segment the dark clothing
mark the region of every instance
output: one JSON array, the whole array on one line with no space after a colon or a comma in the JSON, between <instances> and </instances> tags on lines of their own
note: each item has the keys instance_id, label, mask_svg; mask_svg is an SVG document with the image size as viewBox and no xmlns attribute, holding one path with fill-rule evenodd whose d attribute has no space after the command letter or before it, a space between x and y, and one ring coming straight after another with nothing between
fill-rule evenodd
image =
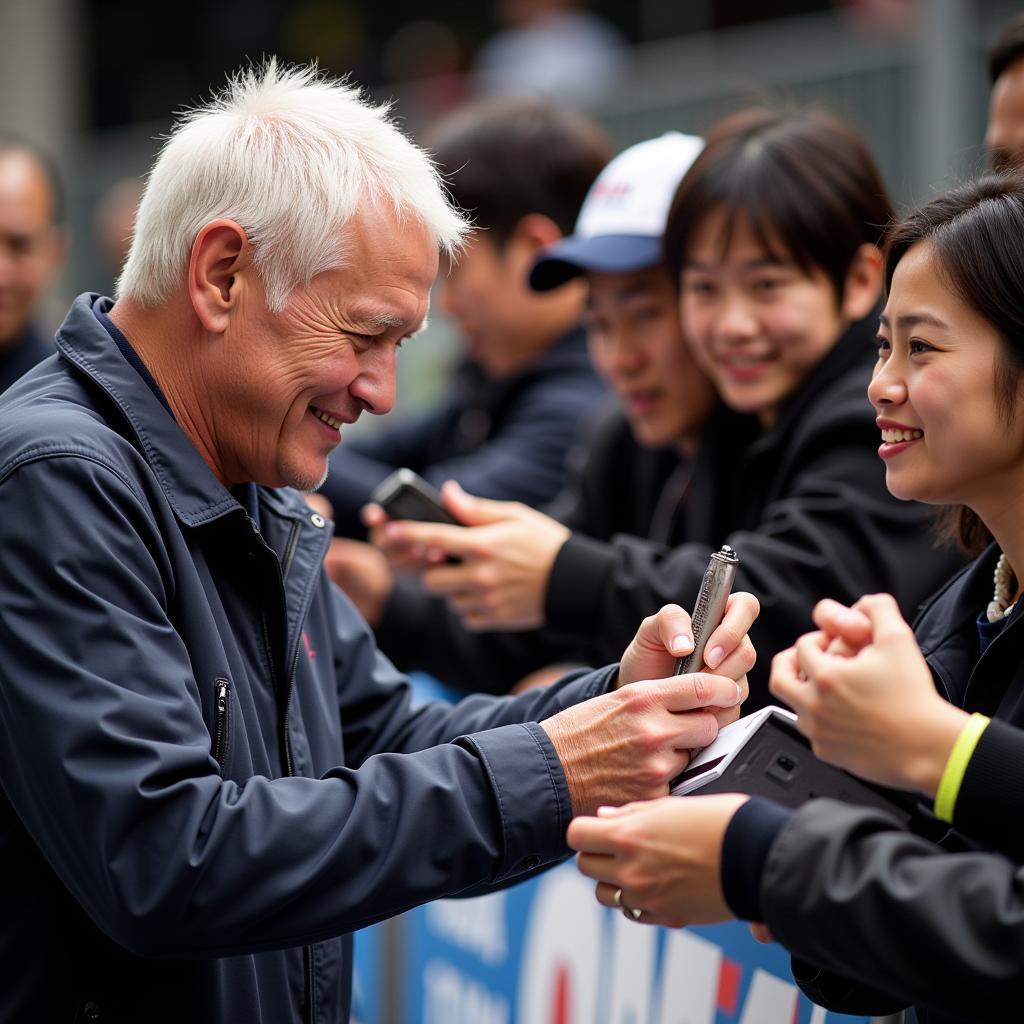
<instances>
[{"instance_id":1,"label":"dark clothing","mask_svg":"<svg viewBox=\"0 0 1024 1024\"><path fill-rule=\"evenodd\" d=\"M358 516L376 486L397 468L408 467L436 486L453 478L470 494L500 500L518 500L535 507L550 501L564 485L564 464L567 451L583 419L607 397L588 360L584 331L576 329L554 344L526 369L509 379L489 379L474 364L464 364L457 373L450 394L435 412L389 424L369 437L343 443L331 456L329 477L320 491L333 505L337 534L359 538L367 536Z\"/></svg>"},{"instance_id":2,"label":"dark clothing","mask_svg":"<svg viewBox=\"0 0 1024 1024\"><path fill-rule=\"evenodd\" d=\"M556 557L548 586L543 630L524 634L468 634L442 604L407 586L397 587L377 634L381 647L405 669L421 668L463 689L487 679L491 691L502 691L524 674L552 661L574 659L596 664L627 645L642 619L670 601L692 609L711 552L727 542L741 558L734 589L751 591L761 602L761 613L750 634L759 656L751 677L750 709L765 704L771 657L813 626L809 615L816 601L829 596L849 604L868 591L890 590L908 615L964 562L962 556L933 542L929 507L895 499L886 491L884 467L877 454L879 435L865 391L871 374L875 317L852 326L792 397L773 428L762 432L755 418L720 409L706 430L692 471L666 451L645 451L630 439L624 419L601 439L579 486L569 521L575 531Z\"/></svg>"},{"instance_id":3,"label":"dark clothing","mask_svg":"<svg viewBox=\"0 0 1024 1024\"><path fill-rule=\"evenodd\" d=\"M880 812L818 799L795 812L770 849L762 884L763 917L774 937L796 956L793 975L816 1004L841 1012L882 1016L914 1002L918 1021L934 1024L1019 1021L1024 1000L1024 867L997 854L977 851L952 853L899 828L895 820ZM1007 809L1009 817L1019 817L1019 806Z\"/></svg>"},{"instance_id":4,"label":"dark clothing","mask_svg":"<svg viewBox=\"0 0 1024 1024\"><path fill-rule=\"evenodd\" d=\"M795 954L826 970L795 962L793 971L813 1000L837 1010L880 1014L893 1012L892 996L921 1004L920 1021L1005 1019L998 1014L1008 993L1024 996L1024 871L995 855L962 849L980 843L1019 862L1024 861L1024 829L1019 811L1024 802L1024 608L1019 604L979 657L978 612L989 602L998 550L992 547L955 577L926 605L914 629L939 691L956 706L994 717L977 742L955 803L953 830L939 847L885 824L885 818L870 814L861 822L847 812L800 810L795 831L745 805L730 824L723 848L723 891L731 907L742 916L762 915L776 936ZM869 953L850 959L850 944L859 942ZM751 865L750 850L765 850L766 840L770 851ZM797 888L802 893L797 905L782 909ZM761 898L756 906L751 899L752 880ZM891 998L880 997L872 989L884 989ZM961 997L950 994L963 985Z\"/></svg>"},{"instance_id":5,"label":"dark clothing","mask_svg":"<svg viewBox=\"0 0 1024 1024\"><path fill-rule=\"evenodd\" d=\"M78 298L58 335L58 350L0 400L0 786L0 1020L141 1022L336 1024L348 1018L352 931L430 899L506 885L563 856L571 803L558 758L538 720L607 688L613 670L588 674L518 700L470 698L455 707L436 705L410 711L408 684L376 649L367 626L322 570L330 527L293 492L258 487L260 529L221 484L91 311L95 296Z\"/></svg>"},{"instance_id":6,"label":"dark clothing","mask_svg":"<svg viewBox=\"0 0 1024 1024\"><path fill-rule=\"evenodd\" d=\"M4 392L7 388L33 367L55 351L53 344L29 324L21 336L10 345L0 348L0 393Z\"/></svg>"}]
</instances>

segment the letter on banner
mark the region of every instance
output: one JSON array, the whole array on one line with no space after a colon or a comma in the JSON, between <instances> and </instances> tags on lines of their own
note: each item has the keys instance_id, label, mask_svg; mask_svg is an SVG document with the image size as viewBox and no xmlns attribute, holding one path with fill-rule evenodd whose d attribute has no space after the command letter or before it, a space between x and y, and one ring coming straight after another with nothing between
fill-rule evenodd
<instances>
[{"instance_id":1,"label":"letter on banner","mask_svg":"<svg viewBox=\"0 0 1024 1024\"><path fill-rule=\"evenodd\" d=\"M612 981L609 1004L608 1024L634 1024L651 1020L651 999L657 940L657 930L629 921L621 914L612 914Z\"/></svg>"},{"instance_id":2,"label":"letter on banner","mask_svg":"<svg viewBox=\"0 0 1024 1024\"><path fill-rule=\"evenodd\" d=\"M670 930L665 932L666 938L661 975L661 987L657 1018L658 1024L713 1024L716 1019L718 992L723 953L719 946L688 931Z\"/></svg>"},{"instance_id":3,"label":"letter on banner","mask_svg":"<svg viewBox=\"0 0 1024 1024\"><path fill-rule=\"evenodd\" d=\"M531 908L522 947L523 957L520 968L517 1024L594 1024L596 1018L603 908L594 900L592 883L569 866L555 870L540 880Z\"/></svg>"},{"instance_id":4,"label":"letter on banner","mask_svg":"<svg viewBox=\"0 0 1024 1024\"><path fill-rule=\"evenodd\" d=\"M750 988L747 994L739 1024L778 1024L795 1020L798 996L798 991L795 986L757 967L754 972Z\"/></svg>"}]
</instances>

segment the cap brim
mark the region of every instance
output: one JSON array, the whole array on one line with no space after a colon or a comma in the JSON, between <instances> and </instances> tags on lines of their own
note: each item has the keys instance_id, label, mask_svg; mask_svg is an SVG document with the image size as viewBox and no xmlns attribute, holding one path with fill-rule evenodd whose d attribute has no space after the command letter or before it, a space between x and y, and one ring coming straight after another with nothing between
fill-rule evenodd
<instances>
[{"instance_id":1,"label":"cap brim","mask_svg":"<svg viewBox=\"0 0 1024 1024\"><path fill-rule=\"evenodd\" d=\"M535 261L529 277L530 287L537 292L551 290L588 271L616 273L640 270L658 264L662 258L662 238L645 235L607 235L588 237L571 235L547 248Z\"/></svg>"}]
</instances>

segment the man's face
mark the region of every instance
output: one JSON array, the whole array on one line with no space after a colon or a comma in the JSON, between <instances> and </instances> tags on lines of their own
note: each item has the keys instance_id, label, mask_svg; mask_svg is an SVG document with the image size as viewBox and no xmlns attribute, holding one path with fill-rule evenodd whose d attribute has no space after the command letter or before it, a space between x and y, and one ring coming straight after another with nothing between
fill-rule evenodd
<instances>
[{"instance_id":1,"label":"man's face","mask_svg":"<svg viewBox=\"0 0 1024 1024\"><path fill-rule=\"evenodd\" d=\"M993 86L990 99L989 118L985 141L990 164L997 171L1024 162L1024 58L1020 58L1005 69Z\"/></svg>"},{"instance_id":2,"label":"man's face","mask_svg":"<svg viewBox=\"0 0 1024 1024\"><path fill-rule=\"evenodd\" d=\"M438 308L456 321L467 355L481 366L490 377L504 377L516 371L535 349L535 327L533 313L536 297L528 288L527 277L537 249L516 236L502 244L497 243L484 231L477 231L439 282Z\"/></svg>"},{"instance_id":3,"label":"man's face","mask_svg":"<svg viewBox=\"0 0 1024 1024\"><path fill-rule=\"evenodd\" d=\"M34 158L25 153L14 151L0 156L0 349L15 342L25 329L44 288L57 272L63 252L62 238L53 223L53 197L45 174Z\"/></svg>"},{"instance_id":4,"label":"man's face","mask_svg":"<svg viewBox=\"0 0 1024 1024\"><path fill-rule=\"evenodd\" d=\"M419 224L399 221L390 213L370 211L350 225L347 266L319 274L307 285L295 289L281 313L267 311L259 284L241 293L241 306L224 340L224 356L217 361L214 375L206 378L216 458L228 484L249 481L310 491L326 478L328 456L341 440L341 425L354 422L364 410L378 415L391 410L395 395L395 362L401 342L422 327L428 311L430 288L437 271L437 249Z\"/></svg>"},{"instance_id":5,"label":"man's face","mask_svg":"<svg viewBox=\"0 0 1024 1024\"><path fill-rule=\"evenodd\" d=\"M589 288L586 319L589 351L594 367L615 391L638 442L649 447L684 445L695 440L718 399L711 382L697 366L682 331L678 308L678 293L665 267L658 266L637 271L621 273L589 272L586 276Z\"/></svg>"}]
</instances>

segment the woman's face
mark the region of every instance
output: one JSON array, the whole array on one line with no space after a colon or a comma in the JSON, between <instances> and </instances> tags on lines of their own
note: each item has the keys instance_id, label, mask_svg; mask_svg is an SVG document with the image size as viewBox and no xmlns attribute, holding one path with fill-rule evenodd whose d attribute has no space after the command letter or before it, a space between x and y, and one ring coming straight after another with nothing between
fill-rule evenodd
<instances>
[{"instance_id":1,"label":"woman's face","mask_svg":"<svg viewBox=\"0 0 1024 1024\"><path fill-rule=\"evenodd\" d=\"M1001 508L1024 497L1024 417L1018 415L1008 423L997 401L996 373L1002 342L994 327L955 295L929 241L916 243L897 264L879 332L879 357L868 391L883 438L878 452L885 462L887 487L896 497L934 503L967 505L988 521Z\"/></svg>"},{"instance_id":2,"label":"woman's face","mask_svg":"<svg viewBox=\"0 0 1024 1024\"><path fill-rule=\"evenodd\" d=\"M724 246L726 220L724 210L709 212L694 232L681 277L681 314L684 327L699 363L711 377L724 402L737 411L756 414L766 428L773 424L781 407L833 346L846 326L832 284L823 272L816 269L809 275L785 256L782 245L773 245L774 252L765 251L746 218L738 219L728 246Z\"/></svg>"}]
</instances>

